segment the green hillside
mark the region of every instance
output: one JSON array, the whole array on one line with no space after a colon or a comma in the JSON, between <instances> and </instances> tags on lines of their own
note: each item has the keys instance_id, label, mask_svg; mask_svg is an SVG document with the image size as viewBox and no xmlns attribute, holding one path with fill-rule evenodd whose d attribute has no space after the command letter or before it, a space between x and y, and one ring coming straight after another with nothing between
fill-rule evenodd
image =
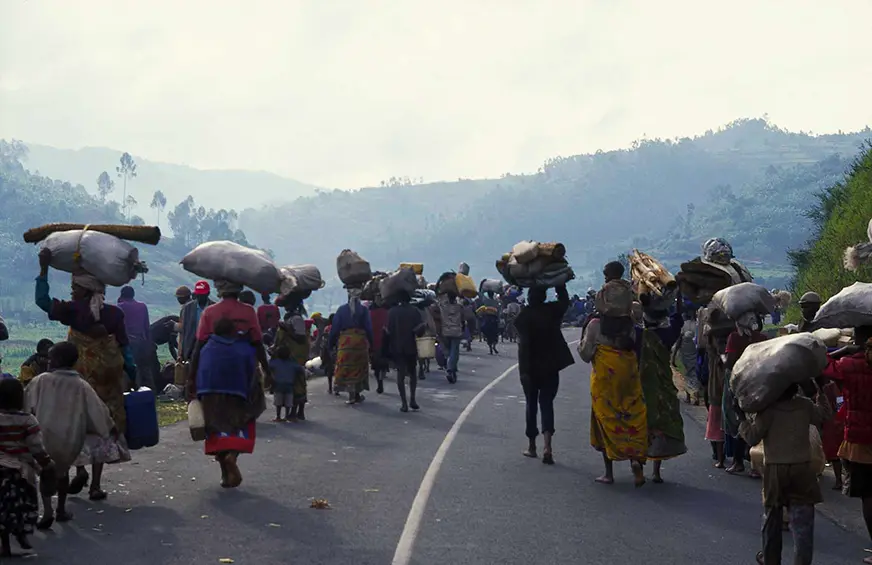
<instances>
[{"instance_id":1,"label":"green hillside","mask_svg":"<svg viewBox=\"0 0 872 565\"><path fill-rule=\"evenodd\" d=\"M281 262L314 262L332 273L332 260L342 248L353 246L380 267L390 267L403 260L425 260L430 277L455 266L460 259L470 262L475 277L494 276L493 260L520 239L559 240L566 243L581 286L594 283L603 262L637 246L661 255L671 267L699 253L700 242L712 236L724 236L732 239L738 255L747 260L766 284L785 287L793 272L786 253L807 241L813 223L802 214L815 194L841 178L871 130L827 135L787 132L762 119L737 121L694 138L638 141L629 149L550 159L536 173L496 179L371 188L353 192L337 191L299 199L287 204L242 212L239 223L255 244L272 248Z\"/></svg>"},{"instance_id":2,"label":"green hillside","mask_svg":"<svg viewBox=\"0 0 872 565\"><path fill-rule=\"evenodd\" d=\"M856 272L845 271L842 263L844 251L847 247L866 240L868 223L872 217L872 144L867 144L863 153L854 160L849 173L842 182L835 183L820 195L816 205L807 212L814 225L813 236L806 246L791 255L797 274L795 286L796 292L817 291L825 300L856 281L872 282L872 266L867 265Z\"/></svg>"}]
</instances>

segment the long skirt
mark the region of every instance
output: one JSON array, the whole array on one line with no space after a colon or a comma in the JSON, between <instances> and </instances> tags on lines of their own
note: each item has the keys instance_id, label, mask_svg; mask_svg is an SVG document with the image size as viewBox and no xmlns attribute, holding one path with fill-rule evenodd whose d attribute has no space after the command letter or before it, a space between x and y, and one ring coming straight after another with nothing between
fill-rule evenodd
<instances>
[{"instance_id":1,"label":"long skirt","mask_svg":"<svg viewBox=\"0 0 872 565\"><path fill-rule=\"evenodd\" d=\"M500 321L498 316L487 314L482 316L481 331L487 343L491 345L497 344L499 340L500 328Z\"/></svg>"},{"instance_id":2,"label":"long skirt","mask_svg":"<svg viewBox=\"0 0 872 565\"><path fill-rule=\"evenodd\" d=\"M369 343L365 331L360 329L351 329L341 332L338 341L338 346L334 370L334 390L341 392L358 393L364 390L369 390Z\"/></svg>"},{"instance_id":3,"label":"long skirt","mask_svg":"<svg viewBox=\"0 0 872 565\"><path fill-rule=\"evenodd\" d=\"M705 435L706 441L715 442L725 442L725 435L723 429L723 422L722 409L720 405L713 404L709 406L707 420Z\"/></svg>"},{"instance_id":4,"label":"long skirt","mask_svg":"<svg viewBox=\"0 0 872 565\"><path fill-rule=\"evenodd\" d=\"M0 466L0 534L15 536L32 534L38 518L38 499L36 487L27 481L18 470Z\"/></svg>"},{"instance_id":5,"label":"long skirt","mask_svg":"<svg viewBox=\"0 0 872 565\"><path fill-rule=\"evenodd\" d=\"M599 345L596 349L592 365L591 384L592 407L590 440L593 448L604 453L611 461L638 460L646 460L648 445L647 411L635 352Z\"/></svg>"},{"instance_id":6,"label":"long skirt","mask_svg":"<svg viewBox=\"0 0 872 565\"><path fill-rule=\"evenodd\" d=\"M93 338L83 333L70 329L67 339L78 347L79 358L75 368L92 387L100 398L108 407L118 432L122 435L126 432L126 411L124 405L124 388L123 384L126 377L124 371L124 359L120 348L114 336L110 335L102 338Z\"/></svg>"},{"instance_id":7,"label":"long skirt","mask_svg":"<svg viewBox=\"0 0 872 565\"><path fill-rule=\"evenodd\" d=\"M650 459L663 460L678 456L687 452L677 389L674 384L670 362L670 353L654 330L644 330L642 338L641 361L641 376L646 405L649 440L648 455Z\"/></svg>"},{"instance_id":8,"label":"long skirt","mask_svg":"<svg viewBox=\"0 0 872 565\"><path fill-rule=\"evenodd\" d=\"M204 449L206 455L216 455L226 452L232 452L248 454L253 453L256 441L256 420L251 420L245 427L231 432L214 432L209 434L206 439Z\"/></svg>"}]
</instances>

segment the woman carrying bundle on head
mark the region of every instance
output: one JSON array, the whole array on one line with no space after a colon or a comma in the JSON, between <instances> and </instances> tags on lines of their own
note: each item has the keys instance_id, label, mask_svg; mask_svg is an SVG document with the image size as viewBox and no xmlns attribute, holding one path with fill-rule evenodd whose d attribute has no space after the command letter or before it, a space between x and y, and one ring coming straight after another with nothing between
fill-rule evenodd
<instances>
[{"instance_id":1,"label":"woman carrying bundle on head","mask_svg":"<svg viewBox=\"0 0 872 565\"><path fill-rule=\"evenodd\" d=\"M646 405L649 442L647 456L653 460L653 483L658 484L663 483L661 472L662 461L682 455L687 451L677 390L674 384L669 352L680 337L684 322L681 310L682 300L680 294L674 302L676 311L669 313L674 292L667 291L662 298L643 293L640 297L643 314L643 325L636 328L635 350L638 357L640 372Z\"/></svg>"},{"instance_id":2,"label":"woman carrying bundle on head","mask_svg":"<svg viewBox=\"0 0 872 565\"><path fill-rule=\"evenodd\" d=\"M643 465L646 460L648 446L647 413L640 376L638 361L634 348L635 340L635 328L628 308L624 316L604 316L599 312L586 325L579 348L579 354L582 360L592 364L591 381L592 408L591 415L591 445L602 454L606 473L595 481L610 485L614 483L613 462L629 460L637 488L645 484ZM604 270L606 285L620 281L625 269L620 263L614 262L608 264Z\"/></svg>"},{"instance_id":3,"label":"woman carrying bundle on head","mask_svg":"<svg viewBox=\"0 0 872 565\"><path fill-rule=\"evenodd\" d=\"M136 369L125 328L123 311L117 306L105 303L105 285L90 273L80 272L72 275L71 301L67 301L51 298L48 280L48 269L51 262L51 252L46 248L39 252L40 273L36 280L35 301L38 307L48 314L49 319L69 327L68 341L76 345L79 355L76 369L94 389L109 409L118 436L89 445L84 457L78 461L76 477L70 481L69 494L79 494L91 481L89 495L90 500L104 500L108 495L101 488L102 470L106 461L99 455L113 450L104 449L106 442L118 442L123 448L126 425L126 414L124 403L125 373L130 383L135 382ZM92 473L90 477L84 465L91 463Z\"/></svg>"},{"instance_id":4,"label":"woman carrying bundle on head","mask_svg":"<svg viewBox=\"0 0 872 565\"><path fill-rule=\"evenodd\" d=\"M214 456L221 469L221 487L234 488L242 484L242 475L237 464L238 454L253 453L256 437L256 420L266 407L262 385L254 370L259 363L267 382L272 378L262 341L263 337L255 309L238 299L243 290L242 285L228 281L216 280L214 285L221 301L206 308L200 318L197 331L197 341L192 358L188 384L189 400L199 399L202 405L207 435L205 446L205 455Z\"/></svg>"},{"instance_id":5,"label":"woman carrying bundle on head","mask_svg":"<svg viewBox=\"0 0 872 565\"><path fill-rule=\"evenodd\" d=\"M372 328L372 323L369 311L360 301L361 288L347 288L348 302L340 306L335 315L329 338L330 348L336 351L334 370L334 390L348 393L347 405L351 405L365 401L362 391L369 390L369 364L371 347L374 342Z\"/></svg>"}]
</instances>

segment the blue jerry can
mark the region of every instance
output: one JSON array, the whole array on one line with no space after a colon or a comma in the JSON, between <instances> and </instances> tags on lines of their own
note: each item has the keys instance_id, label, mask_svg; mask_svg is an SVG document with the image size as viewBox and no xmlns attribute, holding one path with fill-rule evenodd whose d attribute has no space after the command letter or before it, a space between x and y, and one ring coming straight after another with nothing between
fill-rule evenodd
<instances>
[{"instance_id":1,"label":"blue jerry can","mask_svg":"<svg viewBox=\"0 0 872 565\"><path fill-rule=\"evenodd\" d=\"M125 436L130 450L136 450L145 447L153 447L159 443L159 431L156 395L152 390L144 387L136 391L124 393L124 402L127 419L126 431Z\"/></svg>"}]
</instances>

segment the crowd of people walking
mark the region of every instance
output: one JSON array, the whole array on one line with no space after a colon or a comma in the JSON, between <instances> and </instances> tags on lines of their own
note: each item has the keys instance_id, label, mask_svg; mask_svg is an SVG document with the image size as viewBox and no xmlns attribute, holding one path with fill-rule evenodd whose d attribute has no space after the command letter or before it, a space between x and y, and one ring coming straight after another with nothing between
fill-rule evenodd
<instances>
[{"instance_id":1,"label":"crowd of people walking","mask_svg":"<svg viewBox=\"0 0 872 565\"><path fill-rule=\"evenodd\" d=\"M35 354L24 363L18 379L0 379L0 539L3 556L11 554L11 539L27 550L29 533L72 519L66 499L86 489L90 500L105 500L102 477L105 465L128 460L124 391L160 385L155 342L168 345L175 364L174 382L195 407L205 454L219 462L221 487L236 488L244 481L238 456L254 452L258 419L267 408L267 393L271 394L277 423L306 421L310 372L319 369L327 378L329 395L345 394L348 407L364 403L374 377L376 394L384 394L388 373L395 371L400 412L422 410L417 383L429 377L431 357L421 355L420 338L438 341L433 357L451 385L461 377L461 349L470 350L476 337L486 343L489 355L499 355L503 344L517 342L518 370L525 399L525 457L540 458L538 438L542 434L541 462L554 465L555 409L561 372L576 363L563 332L569 326L582 326L577 355L591 366L590 445L601 454L604 471L595 481L606 486L615 483L614 462L628 462L636 487L646 484L645 467L651 462L651 481L663 484L662 462L688 452L674 367L682 367L686 402L706 404L705 439L712 445L712 464L727 473L762 478L765 516L760 564L780 563L782 526L786 510L796 541L797 563L812 563L814 506L821 501L818 477L809 464L814 454L806 428L819 427L823 451L836 472L835 487L862 501L863 515L872 535L872 400L872 328L854 327L854 344L829 353L829 363L817 380L788 389L772 407L750 418L742 411L729 385L731 374L748 349L767 339L759 311L732 317L683 297L676 283L655 294L633 289L620 262L606 264L602 290L570 298L566 285L555 285L550 302L547 287L484 292L475 300L449 292L421 299L403 290L387 300L363 300L361 287L347 286L347 300L330 316L306 315L304 294L261 295L261 306L239 283L201 280L176 290L180 312L150 323L148 309L129 286L122 287L117 306L106 302L106 287L89 274L73 274L70 301L52 297L46 273L52 257L43 250L34 301L51 319L69 328L65 342L40 341ZM803 319L796 331L807 330L821 304L821 298L811 291L800 299ZM766 461L749 467L752 447L766 441ZM718 243L711 258L732 260L731 247ZM38 516L38 492L42 499L42 517Z\"/></svg>"}]
</instances>

